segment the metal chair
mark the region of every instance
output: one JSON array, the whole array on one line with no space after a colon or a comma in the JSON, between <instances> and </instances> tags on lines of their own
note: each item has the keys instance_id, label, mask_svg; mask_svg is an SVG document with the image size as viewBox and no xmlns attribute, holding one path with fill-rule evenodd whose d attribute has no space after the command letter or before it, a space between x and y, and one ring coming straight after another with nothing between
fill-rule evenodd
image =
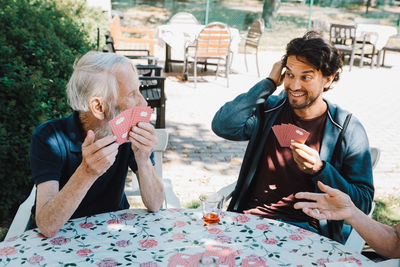
<instances>
[{"instance_id":1,"label":"metal chair","mask_svg":"<svg viewBox=\"0 0 400 267\"><path fill-rule=\"evenodd\" d=\"M157 139L158 137L158 143L154 151L155 170L159 178L163 181L165 195L164 208L181 208L179 198L178 198L173 190L171 180L163 178L162 173L162 154L165 150L168 142L168 132L164 129L156 129ZM34 204L36 196L36 186L33 187L29 196L19 207L16 214L6 235L5 240L10 238L21 234L26 231L29 227L29 222L31 214L31 210ZM140 196L140 191L138 188L135 190L126 189L125 192L127 196L136 195Z\"/></svg>"},{"instance_id":2,"label":"metal chair","mask_svg":"<svg viewBox=\"0 0 400 267\"><path fill-rule=\"evenodd\" d=\"M177 13L171 17L168 23L169 24L200 24L196 18L191 13L185 12L179 12Z\"/></svg>"},{"instance_id":3,"label":"metal chair","mask_svg":"<svg viewBox=\"0 0 400 267\"><path fill-rule=\"evenodd\" d=\"M244 50L244 55L245 61L246 71L248 71L247 58L247 47L250 47L255 48L256 52L256 62L258 77L260 77L259 65L258 54L258 50L261 38L264 31L264 20L262 19L256 19L252 24L247 33L246 37L244 37L245 41Z\"/></svg>"},{"instance_id":4,"label":"metal chair","mask_svg":"<svg viewBox=\"0 0 400 267\"><path fill-rule=\"evenodd\" d=\"M229 87L229 79L230 57L230 51L231 35L228 27L226 24L215 22L207 25L202 29L195 41L195 46L191 46L187 46L185 50L184 65L183 75L186 76L188 72L188 65L189 59L194 59L194 85L196 89L197 83L197 63L200 61L206 61L210 59L217 60L216 79L218 74L219 63L222 59L225 64L225 73L227 81L227 87ZM195 48L194 50L189 48Z\"/></svg>"},{"instance_id":5,"label":"metal chair","mask_svg":"<svg viewBox=\"0 0 400 267\"><path fill-rule=\"evenodd\" d=\"M330 32L330 40L334 45L342 54L343 58L347 55L351 56L350 57L349 70L350 72L354 62L355 53L357 49L363 49L363 46L356 43L356 27L353 25L331 24L329 34ZM362 65L363 57L361 55L360 64L360 68Z\"/></svg>"}]
</instances>

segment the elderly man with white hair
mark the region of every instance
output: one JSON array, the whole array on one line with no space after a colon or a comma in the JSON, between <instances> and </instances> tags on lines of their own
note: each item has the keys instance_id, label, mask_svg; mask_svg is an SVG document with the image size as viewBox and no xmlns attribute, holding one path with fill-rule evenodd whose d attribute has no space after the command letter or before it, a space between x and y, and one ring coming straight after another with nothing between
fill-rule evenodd
<instances>
[{"instance_id":1,"label":"elderly man with white hair","mask_svg":"<svg viewBox=\"0 0 400 267\"><path fill-rule=\"evenodd\" d=\"M84 216L129 208L129 204L124 193L124 188L128 167L137 175L143 202L149 211L157 211L162 204L164 197L164 187L155 172L152 152L157 143L157 139L154 127L149 123L140 122L129 131L129 142L119 145L115 142L116 138L107 123L121 112L132 107L148 105L139 90L138 76L135 68L127 58L111 53L87 52L74 66L74 70L67 86L68 101L73 110L72 114L65 118L48 121L39 126L32 136L30 154L32 176L37 187L36 202L32 211L37 225L44 236L54 236L67 220Z\"/></svg>"}]
</instances>

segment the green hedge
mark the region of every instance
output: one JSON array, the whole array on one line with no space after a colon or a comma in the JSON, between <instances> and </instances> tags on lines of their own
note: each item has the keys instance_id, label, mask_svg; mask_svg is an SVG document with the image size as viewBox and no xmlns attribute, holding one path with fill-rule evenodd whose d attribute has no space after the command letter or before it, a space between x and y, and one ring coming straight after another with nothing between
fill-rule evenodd
<instances>
[{"instance_id":1,"label":"green hedge","mask_svg":"<svg viewBox=\"0 0 400 267\"><path fill-rule=\"evenodd\" d=\"M88 28L92 30L95 23L87 17L88 13L84 5L84 1L16 0L0 0L0 7L0 172L0 222L13 216L16 209L28 194L33 184L30 176L29 151L31 134L38 125L47 120L60 117L70 113L65 94L65 87L72 70L73 63L78 56L94 48L95 43L88 33Z\"/></svg>"}]
</instances>

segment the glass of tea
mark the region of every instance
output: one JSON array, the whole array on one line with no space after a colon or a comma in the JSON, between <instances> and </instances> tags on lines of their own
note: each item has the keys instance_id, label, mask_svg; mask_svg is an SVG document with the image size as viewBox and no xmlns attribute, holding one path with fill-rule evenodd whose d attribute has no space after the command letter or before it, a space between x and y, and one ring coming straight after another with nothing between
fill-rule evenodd
<instances>
[{"instance_id":1,"label":"glass of tea","mask_svg":"<svg viewBox=\"0 0 400 267\"><path fill-rule=\"evenodd\" d=\"M224 196L220 195L217 193L207 193L201 195L200 198L203 214L203 219L205 224L217 224L220 220L220 215L223 205L224 200Z\"/></svg>"}]
</instances>

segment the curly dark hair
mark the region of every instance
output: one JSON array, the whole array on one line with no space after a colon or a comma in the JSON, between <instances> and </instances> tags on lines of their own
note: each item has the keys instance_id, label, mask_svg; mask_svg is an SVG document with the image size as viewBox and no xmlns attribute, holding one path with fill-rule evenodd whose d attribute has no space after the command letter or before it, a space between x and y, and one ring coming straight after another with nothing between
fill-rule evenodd
<instances>
[{"instance_id":1,"label":"curly dark hair","mask_svg":"<svg viewBox=\"0 0 400 267\"><path fill-rule=\"evenodd\" d=\"M338 81L340 77L340 72L342 69L343 64L340 53L334 46L332 43L322 37L318 32L312 31L308 31L304 36L300 38L296 38L290 41L287 45L286 50L286 54L283 56L282 61L283 65L286 66L288 57L291 56L296 56L297 59L311 65L316 69L321 72L324 77L328 76L335 75L333 81L334 82ZM324 88L324 91L328 91L330 89L330 85L328 88Z\"/></svg>"}]
</instances>

